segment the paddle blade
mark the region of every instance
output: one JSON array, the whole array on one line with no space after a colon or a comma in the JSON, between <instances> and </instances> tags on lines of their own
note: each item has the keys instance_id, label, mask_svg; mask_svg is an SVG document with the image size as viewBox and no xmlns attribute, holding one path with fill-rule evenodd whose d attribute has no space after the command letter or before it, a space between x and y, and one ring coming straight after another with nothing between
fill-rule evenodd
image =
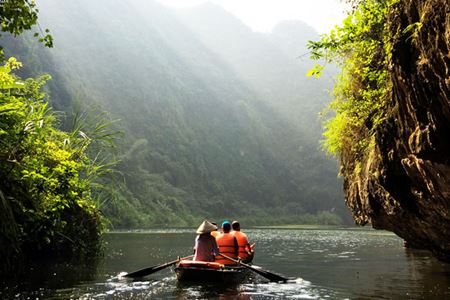
<instances>
[{"instance_id":1,"label":"paddle blade","mask_svg":"<svg viewBox=\"0 0 450 300\"><path fill-rule=\"evenodd\" d=\"M252 266L242 263L241 264L250 269L256 273L264 277L270 281L271 282L286 282L290 279L278 274L265 270L264 270L260 267L256 266Z\"/></svg>"},{"instance_id":2,"label":"paddle blade","mask_svg":"<svg viewBox=\"0 0 450 300\"><path fill-rule=\"evenodd\" d=\"M260 267L252 266L230 257L221 253L218 254L221 255L221 256L232 261L245 267L264 277L268 279L272 282L286 282L290 279L280 275L264 270Z\"/></svg>"},{"instance_id":3,"label":"paddle blade","mask_svg":"<svg viewBox=\"0 0 450 300\"><path fill-rule=\"evenodd\" d=\"M285 277L272 272L270 272L266 270L254 269L255 272L264 277L268 279L272 282L287 282L289 279Z\"/></svg>"}]
</instances>

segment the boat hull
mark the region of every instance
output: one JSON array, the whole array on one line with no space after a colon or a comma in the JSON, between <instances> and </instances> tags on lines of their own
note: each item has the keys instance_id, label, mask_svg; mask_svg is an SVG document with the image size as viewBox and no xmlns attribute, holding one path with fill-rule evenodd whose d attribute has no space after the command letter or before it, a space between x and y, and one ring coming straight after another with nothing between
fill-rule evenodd
<instances>
[{"instance_id":1,"label":"boat hull","mask_svg":"<svg viewBox=\"0 0 450 300\"><path fill-rule=\"evenodd\" d=\"M182 261L175 267L175 272L178 280L185 282L240 282L244 280L248 274L247 269L239 266L226 266L220 265L216 263L194 262L191 261L187 262Z\"/></svg>"}]
</instances>

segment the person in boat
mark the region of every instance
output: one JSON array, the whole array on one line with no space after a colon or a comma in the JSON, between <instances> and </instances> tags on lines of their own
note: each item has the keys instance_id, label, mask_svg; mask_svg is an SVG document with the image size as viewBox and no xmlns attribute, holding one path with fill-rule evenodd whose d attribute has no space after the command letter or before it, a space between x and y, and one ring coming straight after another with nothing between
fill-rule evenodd
<instances>
[{"instance_id":1,"label":"person in boat","mask_svg":"<svg viewBox=\"0 0 450 300\"><path fill-rule=\"evenodd\" d=\"M231 233L236 237L238 244L239 249L238 252L238 256L244 263L249 262L253 259L253 251L250 244L249 243L247 235L245 233L241 232L240 224L237 220L232 222L232 227L233 231Z\"/></svg>"},{"instance_id":2,"label":"person in boat","mask_svg":"<svg viewBox=\"0 0 450 300\"><path fill-rule=\"evenodd\" d=\"M224 221L222 224L222 232L216 237L216 241L219 248L220 253L222 253L234 259L238 259L238 251L239 249L237 240L235 236L231 234L231 223L228 221ZM216 255L215 260L217 262L226 265L235 265L235 262L232 261L223 257L219 254L220 255Z\"/></svg>"},{"instance_id":3,"label":"person in boat","mask_svg":"<svg viewBox=\"0 0 450 300\"><path fill-rule=\"evenodd\" d=\"M217 223L213 222L211 222L212 224L216 226L216 230L213 230L210 234L214 237L216 238L220 233L220 232L217 227Z\"/></svg>"},{"instance_id":4,"label":"person in boat","mask_svg":"<svg viewBox=\"0 0 450 300\"><path fill-rule=\"evenodd\" d=\"M193 260L196 261L214 262L215 258L218 254L219 250L218 251L218 246L215 238L211 234L212 231L217 229L217 227L208 221L206 219L198 228L196 232L198 234L195 240L194 252L195 251Z\"/></svg>"}]
</instances>

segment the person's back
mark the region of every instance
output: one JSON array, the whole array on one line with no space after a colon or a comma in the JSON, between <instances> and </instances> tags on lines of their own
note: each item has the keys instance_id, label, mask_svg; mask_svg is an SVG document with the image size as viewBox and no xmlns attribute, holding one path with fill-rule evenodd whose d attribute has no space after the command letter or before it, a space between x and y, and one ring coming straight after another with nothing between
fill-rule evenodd
<instances>
[{"instance_id":1,"label":"person's back","mask_svg":"<svg viewBox=\"0 0 450 300\"><path fill-rule=\"evenodd\" d=\"M238 243L239 251L238 249L238 254L239 258L243 260L244 262L248 260L251 255L251 248L246 234L240 231L240 225L238 221L233 221L232 226L233 229L232 233L236 238Z\"/></svg>"},{"instance_id":2,"label":"person's back","mask_svg":"<svg viewBox=\"0 0 450 300\"><path fill-rule=\"evenodd\" d=\"M219 248L219 252L236 260L238 256L238 243L236 238L230 232L231 228L231 224L229 222L225 221L222 225L223 232L216 237L216 241ZM214 258L216 262L226 265L235 265L235 262L218 255Z\"/></svg>"},{"instance_id":3,"label":"person's back","mask_svg":"<svg viewBox=\"0 0 450 300\"><path fill-rule=\"evenodd\" d=\"M193 260L196 261L214 262L215 260L215 254L217 254L217 251L218 247L216 241L216 239L208 233L205 233L200 235L196 237L195 244L195 252Z\"/></svg>"},{"instance_id":4,"label":"person's back","mask_svg":"<svg viewBox=\"0 0 450 300\"><path fill-rule=\"evenodd\" d=\"M218 253L218 247L215 239L210 233L211 231L216 229L218 227L205 220L199 227L196 233L200 235L198 235L195 240L195 244L194 248L195 252L193 260L196 261L202 261L211 262L215 261L215 257Z\"/></svg>"}]
</instances>

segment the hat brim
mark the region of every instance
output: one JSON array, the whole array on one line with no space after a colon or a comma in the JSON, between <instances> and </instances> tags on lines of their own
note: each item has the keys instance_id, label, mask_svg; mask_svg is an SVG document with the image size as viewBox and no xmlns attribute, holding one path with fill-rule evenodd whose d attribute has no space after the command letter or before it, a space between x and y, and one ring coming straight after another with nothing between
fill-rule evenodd
<instances>
[{"instance_id":1,"label":"hat brim","mask_svg":"<svg viewBox=\"0 0 450 300\"><path fill-rule=\"evenodd\" d=\"M217 230L217 226L214 225L208 221L205 221L197 228L196 233L199 234L204 234L209 233L215 230Z\"/></svg>"}]
</instances>

